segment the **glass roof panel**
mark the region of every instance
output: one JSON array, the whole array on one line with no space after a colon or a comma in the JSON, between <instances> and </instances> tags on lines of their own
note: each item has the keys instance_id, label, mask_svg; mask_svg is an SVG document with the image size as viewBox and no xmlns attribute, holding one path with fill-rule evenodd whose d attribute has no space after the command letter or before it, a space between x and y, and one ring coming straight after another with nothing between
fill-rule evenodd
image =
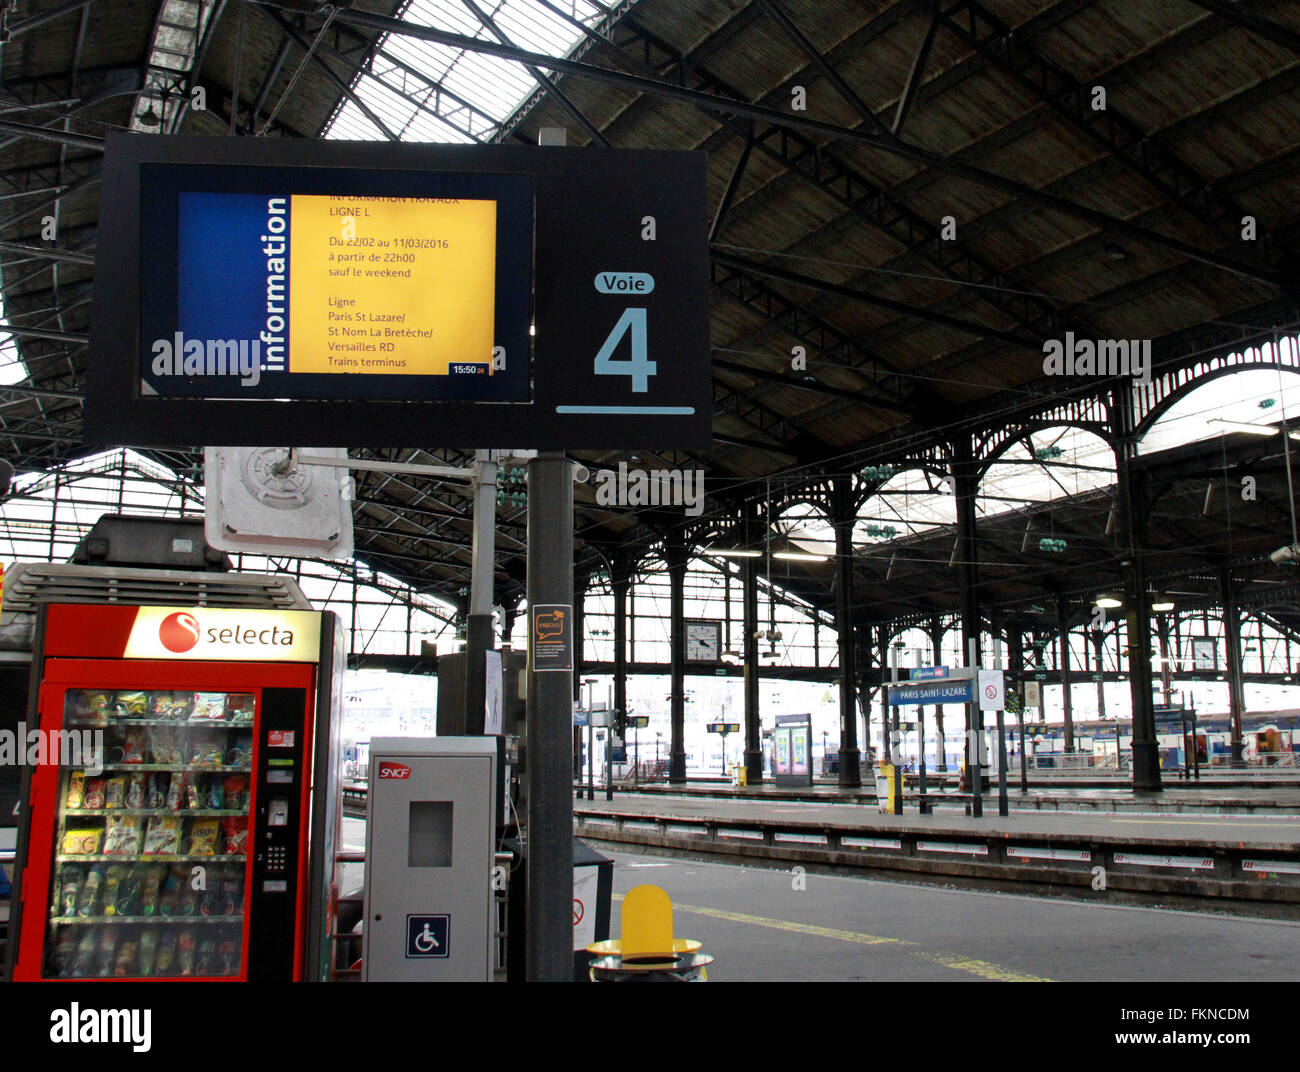
<instances>
[{"instance_id":1,"label":"glass roof panel","mask_svg":"<svg viewBox=\"0 0 1300 1072\"><path fill-rule=\"evenodd\" d=\"M384 35L378 39L378 51L426 76L431 82L454 93L482 114L472 123L465 114L450 124L407 104L401 119L388 116L397 90L398 80L388 75L392 66L381 57L374 73L364 73L354 81L353 94L385 122L404 141L468 142L489 139L538 86L530 73L516 62L400 36ZM568 55L584 36L560 11L592 27L608 12L590 0L561 0L548 4L533 0L479 0L477 5L516 48L558 57ZM414 0L403 16L403 21L493 42L500 40L459 0ZM324 134L326 138L370 140L385 137L355 101L346 100ZM408 77L405 93L427 103L437 113L464 107L448 97L439 98L416 78Z\"/></svg>"}]
</instances>

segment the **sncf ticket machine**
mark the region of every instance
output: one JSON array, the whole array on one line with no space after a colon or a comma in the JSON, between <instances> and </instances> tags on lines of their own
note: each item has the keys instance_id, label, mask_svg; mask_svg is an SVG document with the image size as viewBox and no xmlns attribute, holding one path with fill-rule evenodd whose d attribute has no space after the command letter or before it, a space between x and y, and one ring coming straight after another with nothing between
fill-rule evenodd
<instances>
[{"instance_id":1,"label":"sncf ticket machine","mask_svg":"<svg viewBox=\"0 0 1300 1072\"><path fill-rule=\"evenodd\" d=\"M491 981L495 962L495 919L492 887L496 825L497 739L493 737L444 737L440 738L376 738L371 740L366 838L365 920L363 930L363 978L368 981Z\"/></svg>"}]
</instances>

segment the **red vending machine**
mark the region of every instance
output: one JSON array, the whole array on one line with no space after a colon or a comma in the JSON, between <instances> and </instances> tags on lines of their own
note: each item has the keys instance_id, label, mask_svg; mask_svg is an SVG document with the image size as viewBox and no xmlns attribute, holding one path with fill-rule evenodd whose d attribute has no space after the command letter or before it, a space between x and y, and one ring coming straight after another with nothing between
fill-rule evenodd
<instances>
[{"instance_id":1,"label":"red vending machine","mask_svg":"<svg viewBox=\"0 0 1300 1072\"><path fill-rule=\"evenodd\" d=\"M333 614L296 610L50 604L38 617L33 669L37 742L46 750L28 770L19 845L20 884L13 977L17 980L92 979L295 980L315 977L325 936L324 889L338 818L329 800L334 779L334 677L341 669Z\"/></svg>"}]
</instances>

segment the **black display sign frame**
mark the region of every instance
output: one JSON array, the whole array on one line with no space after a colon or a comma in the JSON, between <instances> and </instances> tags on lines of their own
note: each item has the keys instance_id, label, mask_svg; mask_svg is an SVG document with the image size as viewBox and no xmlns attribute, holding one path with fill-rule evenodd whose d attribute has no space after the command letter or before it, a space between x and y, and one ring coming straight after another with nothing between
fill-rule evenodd
<instances>
[{"instance_id":1,"label":"black display sign frame","mask_svg":"<svg viewBox=\"0 0 1300 1072\"><path fill-rule=\"evenodd\" d=\"M513 146L477 146L110 134L105 155L85 407L85 440L89 445L157 447L310 445L356 447L590 449L707 449L711 442L712 398L709 343L706 155L693 151ZM428 172L529 177L533 196L533 335L527 401L185 397L150 397L139 389L147 342L140 332L143 287L175 288L177 267L157 262L157 251L175 248L175 239L142 229L159 227L157 212L142 211L142 170L158 164L218 169L285 169L339 169L374 180L353 193L425 196Z\"/></svg>"}]
</instances>

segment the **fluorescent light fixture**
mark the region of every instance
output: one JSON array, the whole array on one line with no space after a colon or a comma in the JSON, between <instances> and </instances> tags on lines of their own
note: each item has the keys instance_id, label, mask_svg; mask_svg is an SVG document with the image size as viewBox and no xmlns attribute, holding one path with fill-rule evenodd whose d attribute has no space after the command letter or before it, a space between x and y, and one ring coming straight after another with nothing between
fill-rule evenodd
<instances>
[{"instance_id":1,"label":"fluorescent light fixture","mask_svg":"<svg viewBox=\"0 0 1300 1072\"><path fill-rule=\"evenodd\" d=\"M820 554L801 552L778 551L773 553L773 558L797 561L809 561L822 562L826 561L828 556Z\"/></svg>"},{"instance_id":2,"label":"fluorescent light fixture","mask_svg":"<svg viewBox=\"0 0 1300 1072\"><path fill-rule=\"evenodd\" d=\"M726 557L753 558L762 557L762 552L756 550L736 549L728 549L708 548L706 553Z\"/></svg>"},{"instance_id":3,"label":"fluorescent light fixture","mask_svg":"<svg viewBox=\"0 0 1300 1072\"><path fill-rule=\"evenodd\" d=\"M1156 612L1166 612L1175 610L1175 605L1173 601L1167 597L1157 597L1151 604L1151 609Z\"/></svg>"},{"instance_id":4,"label":"fluorescent light fixture","mask_svg":"<svg viewBox=\"0 0 1300 1072\"><path fill-rule=\"evenodd\" d=\"M1226 430L1234 431L1263 436L1270 436L1277 433L1278 428L1219 418L1209 418L1207 423L1221 425Z\"/></svg>"},{"instance_id":5,"label":"fluorescent light fixture","mask_svg":"<svg viewBox=\"0 0 1300 1072\"><path fill-rule=\"evenodd\" d=\"M1102 593L1096 598L1095 605L1104 609L1114 609L1122 606L1122 600L1112 593Z\"/></svg>"}]
</instances>

